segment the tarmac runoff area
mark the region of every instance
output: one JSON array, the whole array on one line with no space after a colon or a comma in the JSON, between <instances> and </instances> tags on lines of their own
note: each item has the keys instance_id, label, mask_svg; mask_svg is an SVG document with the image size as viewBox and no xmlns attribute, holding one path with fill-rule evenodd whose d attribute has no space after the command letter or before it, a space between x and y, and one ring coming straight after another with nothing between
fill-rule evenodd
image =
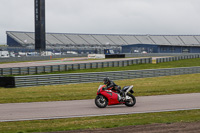
<instances>
[{"instance_id":1,"label":"tarmac runoff area","mask_svg":"<svg viewBox=\"0 0 200 133\"><path fill-rule=\"evenodd\" d=\"M16 103L0 104L0 122L17 121L31 120L52 119L69 118L78 117L97 116L116 115L129 114L144 113L161 112L172 111L187 110L200 109L200 93L191 93L189 94L182 94L168 95L146 96L136 97L137 101L135 107L127 107L124 105L118 105L108 106L105 108L101 109L97 107L94 102L94 99L86 100L61 101L47 102L20 103Z\"/></svg>"},{"instance_id":2,"label":"tarmac runoff area","mask_svg":"<svg viewBox=\"0 0 200 133\"><path fill-rule=\"evenodd\" d=\"M40 66L56 65L69 64L74 64L87 63L104 62L120 61L127 60L136 59L140 59L138 58L123 58L109 59L93 60L88 60L88 58L87 57L83 57L81 58L67 58L58 60L54 60L40 61L23 62L17 63L10 63L0 64L0 68L6 68L23 67ZM163 58L161 57L153 57L153 59L159 58ZM144 58L146 57L142 57L140 58Z\"/></svg>"}]
</instances>

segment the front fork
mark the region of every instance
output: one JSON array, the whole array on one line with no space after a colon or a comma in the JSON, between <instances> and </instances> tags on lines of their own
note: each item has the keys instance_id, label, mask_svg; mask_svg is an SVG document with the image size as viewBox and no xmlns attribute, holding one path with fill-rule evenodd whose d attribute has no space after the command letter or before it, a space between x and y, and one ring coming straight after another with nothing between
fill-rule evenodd
<instances>
[{"instance_id":1,"label":"front fork","mask_svg":"<svg viewBox=\"0 0 200 133\"><path fill-rule=\"evenodd\" d=\"M99 95L100 101L100 103L104 103L105 102L105 98L101 95Z\"/></svg>"}]
</instances>

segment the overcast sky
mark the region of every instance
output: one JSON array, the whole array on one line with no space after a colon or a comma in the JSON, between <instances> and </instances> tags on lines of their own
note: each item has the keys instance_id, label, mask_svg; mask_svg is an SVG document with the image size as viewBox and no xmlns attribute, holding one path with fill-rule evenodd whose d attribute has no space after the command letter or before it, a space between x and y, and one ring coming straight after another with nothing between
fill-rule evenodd
<instances>
[{"instance_id":1,"label":"overcast sky","mask_svg":"<svg viewBox=\"0 0 200 133\"><path fill-rule=\"evenodd\" d=\"M79 33L112 34L184 34L200 34L200 0L46 0L46 32L57 33ZM6 31L23 31L34 32L34 0L1 0L0 9L0 44L6 44Z\"/></svg>"}]
</instances>

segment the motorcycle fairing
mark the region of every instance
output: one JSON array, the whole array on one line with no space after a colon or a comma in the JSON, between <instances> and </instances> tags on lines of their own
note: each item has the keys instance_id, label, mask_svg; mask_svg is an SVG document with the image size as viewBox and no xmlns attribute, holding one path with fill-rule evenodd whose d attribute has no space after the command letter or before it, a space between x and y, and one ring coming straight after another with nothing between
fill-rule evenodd
<instances>
[{"instance_id":1,"label":"motorcycle fairing","mask_svg":"<svg viewBox=\"0 0 200 133\"><path fill-rule=\"evenodd\" d=\"M118 94L108 90L108 91L101 92L103 96L104 95L108 100L108 105L119 104L120 103L119 100Z\"/></svg>"}]
</instances>

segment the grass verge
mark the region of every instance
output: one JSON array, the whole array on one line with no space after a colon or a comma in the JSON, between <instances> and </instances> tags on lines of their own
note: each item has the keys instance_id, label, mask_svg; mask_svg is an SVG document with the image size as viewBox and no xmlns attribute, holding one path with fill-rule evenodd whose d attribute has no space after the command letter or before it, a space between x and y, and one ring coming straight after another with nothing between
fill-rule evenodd
<instances>
[{"instance_id":1,"label":"grass verge","mask_svg":"<svg viewBox=\"0 0 200 133\"><path fill-rule=\"evenodd\" d=\"M66 119L44 120L29 121L9 122L1 122L0 125L0 132L3 133L14 133L19 132L17 133L30 132L44 132L61 131L74 130L87 129L108 128L119 127L133 125L141 125L157 123L168 123L166 124L181 122L195 122L200 121L200 110L192 110L188 111L179 111L171 112L151 113L137 114L125 115L107 116L93 117L71 118Z\"/></svg>"},{"instance_id":2,"label":"grass verge","mask_svg":"<svg viewBox=\"0 0 200 133\"><path fill-rule=\"evenodd\" d=\"M94 99L96 96L96 92L99 85L103 84L103 82L101 83L87 83L75 84L59 85L39 86L33 87L11 88L0 88L0 103L9 103L30 102L53 101L74 100L90 99ZM200 74L187 74L189 75L185 75L167 76L163 77L145 78L137 79L121 80L115 81L115 83L121 86L134 85L135 96L139 96L160 95L170 94L193 93L199 93L200 91Z\"/></svg>"}]
</instances>

